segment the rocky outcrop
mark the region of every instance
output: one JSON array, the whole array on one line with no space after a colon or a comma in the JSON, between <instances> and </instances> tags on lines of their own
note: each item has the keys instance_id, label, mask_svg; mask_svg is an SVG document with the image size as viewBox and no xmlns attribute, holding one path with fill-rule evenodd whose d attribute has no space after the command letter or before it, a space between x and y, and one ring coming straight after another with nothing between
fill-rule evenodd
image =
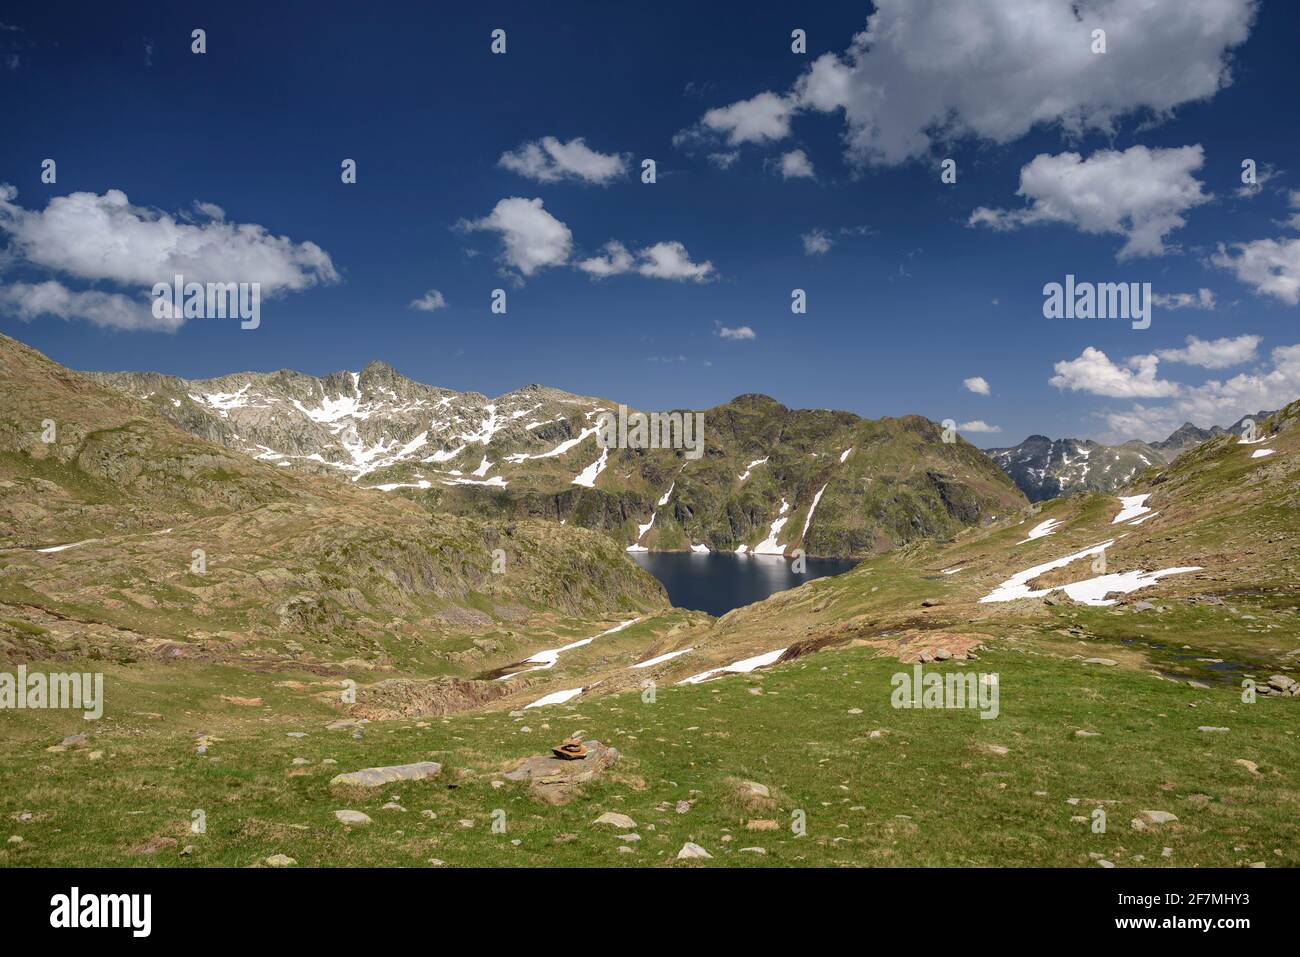
<instances>
[{"instance_id":1,"label":"rocky outcrop","mask_svg":"<svg viewBox=\"0 0 1300 957\"><path fill-rule=\"evenodd\" d=\"M578 794L581 786L607 773L619 761L619 751L596 740L588 740L583 742L588 756L579 760L568 760L549 755L536 755L516 761L503 776L507 780L528 783L530 792L538 799L552 805L566 804ZM618 825L620 827L636 825Z\"/></svg>"},{"instance_id":2,"label":"rocky outcrop","mask_svg":"<svg viewBox=\"0 0 1300 957\"><path fill-rule=\"evenodd\" d=\"M435 762L418 762L404 765L365 768L357 771L340 774L331 779L330 785L372 788L402 781L417 781L436 777L442 772L442 765Z\"/></svg>"}]
</instances>

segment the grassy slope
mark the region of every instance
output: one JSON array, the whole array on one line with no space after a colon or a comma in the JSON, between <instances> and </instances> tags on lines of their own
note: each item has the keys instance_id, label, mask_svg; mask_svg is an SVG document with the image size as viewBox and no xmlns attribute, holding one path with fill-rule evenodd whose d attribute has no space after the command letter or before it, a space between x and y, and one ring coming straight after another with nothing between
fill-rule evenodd
<instances>
[{"instance_id":1,"label":"grassy slope","mask_svg":"<svg viewBox=\"0 0 1300 957\"><path fill-rule=\"evenodd\" d=\"M0 337L0 508L6 534L0 541L0 654L9 659L94 652L109 658L151 657L157 654L324 664L354 655L386 668L414 659L437 669L438 642L468 629L517 631L525 621L545 634L567 615L588 619L666 608L664 590L605 536L540 521L481 522L469 518L432 515L413 502L270 466L193 437L139 402L70 372L11 339ZM191 572L194 549L207 552L207 573ZM36 547L87 540L73 549L43 555ZM57 423L56 442L40 441L44 420ZM494 551L505 560L503 573L493 573ZM13 620L43 629L37 638Z\"/></svg>"},{"instance_id":2,"label":"grassy slope","mask_svg":"<svg viewBox=\"0 0 1300 957\"><path fill-rule=\"evenodd\" d=\"M966 531L950 544L920 543L860 564L853 572L782 594L724 617L709 640L719 646L710 663L719 664L802 640L865 637L909 629L1012 633L1029 631L1053 634L1075 624L1096 637L1114 641L1160 641L1178 644L1177 651L1234 660L1260 667L1294 666L1300 586L1300 523L1297 519L1300 454L1299 402L1278 415L1282 428L1274 441L1253 446L1237 444L1235 438L1219 439L1183 456L1162 472L1151 470L1132 491L1152 491L1148 506L1160 513L1137 526L1112 524L1120 508L1116 497L1094 493L1053 501L985 528ZM1203 570L1162 580L1157 587L1124 598L1117 608L1046 604L1038 599L1002 604L980 604L979 599L1017 572L1113 539L1115 543L1107 552L1109 572L1199 565ZM1093 577L1088 561L1078 561L1036 584L1042 586ZM1049 518L1063 522L1055 533L1026 543L1027 531ZM1157 594L1166 612L1134 614L1128 606ZM1225 596L1226 604L1189 600L1202 595ZM1255 460L1251 452L1267 445L1275 455ZM939 604L922 608L925 599Z\"/></svg>"},{"instance_id":3,"label":"grassy slope","mask_svg":"<svg viewBox=\"0 0 1300 957\"><path fill-rule=\"evenodd\" d=\"M512 718L504 713L373 723L360 740L323 726L338 713L306 691L272 687L272 677L235 669L183 666L158 673L110 669L110 716L93 726L91 750L46 753L62 734L87 731L87 723L64 713L0 714L0 793L8 833L25 837L22 845L0 845L0 865L245 866L282 852L309 866L426 865L434 858L453 866L666 865L689 839L728 865L1090 865L1094 853L1123 866L1297 865L1293 825L1300 799L1295 783L1293 701L1242 705L1230 694L1157 681L1135 669L1095 669L1021 648L986 653L977 667L1003 675L1002 715L988 722L969 711L899 711L889 707L890 677L899 665L858 648L803 659L762 674L700 686L660 688L653 705L634 695L610 696ZM504 762L541 751L578 729L618 747L624 756L614 771L563 808L539 803L518 783L494 787ZM418 760L443 762L440 780L382 788L368 796L332 793L327 781L341 770ZM630 815L642 839L631 854L617 853L619 830L591 826L604 810ZM757 780L773 789L772 805L748 808L738 796L735 779ZM1170 810L1179 822L1140 832L1129 823L1142 809ZM368 828L345 830L332 816L340 808L363 810L375 820ZM226 705L215 694L264 695L264 709ZM179 843L151 856L130 851L159 835ZM1072 819L1107 808L1107 834ZM796 837L788 827L796 808L807 814L807 837ZM193 809L207 812L207 834L187 832ZM488 825L497 808L506 812L507 832L494 835ZM746 831L748 819L778 820L777 831ZM214 736L207 755L196 754L196 732ZM1230 726L1229 734L1197 733L1198 724ZM1258 765L1257 776L1235 762L1240 757ZM25 810L40 817L24 824L13 819ZM685 815L670 806L695 799ZM381 809L391 799L408 811ZM762 846L767 856L737 852ZM1078 739L1081 727L1102 736Z\"/></svg>"}]
</instances>

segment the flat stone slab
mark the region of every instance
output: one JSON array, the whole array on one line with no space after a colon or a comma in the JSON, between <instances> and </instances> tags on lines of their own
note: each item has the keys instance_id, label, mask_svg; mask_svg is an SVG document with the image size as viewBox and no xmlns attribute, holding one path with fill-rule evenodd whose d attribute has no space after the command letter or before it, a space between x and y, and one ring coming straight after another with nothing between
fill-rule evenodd
<instances>
[{"instance_id":1,"label":"flat stone slab","mask_svg":"<svg viewBox=\"0 0 1300 957\"><path fill-rule=\"evenodd\" d=\"M443 766L435 762L419 762L410 764L384 767L374 767L337 775L330 781L331 785L344 785L371 788L395 782L420 780L439 776Z\"/></svg>"},{"instance_id":2,"label":"flat stone slab","mask_svg":"<svg viewBox=\"0 0 1300 957\"><path fill-rule=\"evenodd\" d=\"M617 749L606 746L595 739L582 742L588 750L587 758L576 760L561 759L550 755L538 755L525 758L501 776L508 780L528 783L533 794L549 804L563 804L574 796L579 786L596 778L613 766L620 759Z\"/></svg>"},{"instance_id":3,"label":"flat stone slab","mask_svg":"<svg viewBox=\"0 0 1300 957\"><path fill-rule=\"evenodd\" d=\"M626 815L614 812L605 812L592 822L597 825L610 825L617 828L624 829L631 829L637 826L635 821Z\"/></svg>"},{"instance_id":4,"label":"flat stone slab","mask_svg":"<svg viewBox=\"0 0 1300 957\"><path fill-rule=\"evenodd\" d=\"M1153 824L1157 825L1178 822L1177 816L1169 812L1158 810L1140 810L1138 818L1148 824Z\"/></svg>"}]
</instances>

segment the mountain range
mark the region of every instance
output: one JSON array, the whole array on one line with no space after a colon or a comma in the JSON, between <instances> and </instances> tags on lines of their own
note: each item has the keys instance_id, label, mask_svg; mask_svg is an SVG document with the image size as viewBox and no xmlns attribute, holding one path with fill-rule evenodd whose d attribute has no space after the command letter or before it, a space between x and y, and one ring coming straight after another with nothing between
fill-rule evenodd
<instances>
[{"instance_id":1,"label":"mountain range","mask_svg":"<svg viewBox=\"0 0 1300 957\"><path fill-rule=\"evenodd\" d=\"M1224 434L1241 435L1249 422L1260 424L1273 413L1261 410L1252 416L1244 416L1226 429L1215 425L1207 429L1186 423L1164 440L1149 443L1134 439L1118 445L1106 445L1091 440L1053 439L1043 435L1031 435L1017 446L985 449L1032 503L1084 491L1110 492L1125 486L1146 469L1167 464L1183 451Z\"/></svg>"},{"instance_id":2,"label":"mountain range","mask_svg":"<svg viewBox=\"0 0 1300 957\"><path fill-rule=\"evenodd\" d=\"M846 412L789 409L764 395L744 395L703 412L703 447L698 457L672 448L603 448L597 431L602 413L618 414L618 403L533 384L493 399L429 386L406 378L384 363L372 362L361 370L316 377L289 371L235 374L207 380L188 380L152 373L88 373L86 378L140 400L190 434L284 470L340 478L350 485L414 499L433 512L479 517L540 518L604 532L629 550L660 549L788 554L799 548L811 556L864 557L925 537L946 537L1024 506L1024 497L986 455L956 436L945 442L940 426L920 416L868 420Z\"/></svg>"},{"instance_id":3,"label":"mountain range","mask_svg":"<svg viewBox=\"0 0 1300 957\"><path fill-rule=\"evenodd\" d=\"M704 412L705 456L697 462L676 449L623 449L606 456L598 440L599 415L617 412L618 403L533 384L492 399L418 383L377 360L359 370L318 377L287 370L192 380L154 373L87 373L88 378L137 397L192 434L280 467L343 478L356 485L417 498L434 512L544 518L603 531L633 550L750 551L864 558L922 537L946 536L1024 504L963 442L937 443L939 427L918 416L869 420L845 412L790 410L764 395L745 395ZM1017 446L984 450L1031 503L1084 491L1114 492L1149 468L1166 465L1187 448L1269 417L1263 410L1226 428L1185 424L1161 442L1131 440L1118 445L1032 435Z\"/></svg>"}]
</instances>

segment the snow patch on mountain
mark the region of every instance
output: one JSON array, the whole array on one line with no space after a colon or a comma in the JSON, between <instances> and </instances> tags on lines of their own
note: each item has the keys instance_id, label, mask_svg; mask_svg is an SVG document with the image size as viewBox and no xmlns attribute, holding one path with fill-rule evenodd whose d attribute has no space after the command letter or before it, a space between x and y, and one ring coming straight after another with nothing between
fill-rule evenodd
<instances>
[{"instance_id":1,"label":"snow patch on mountain","mask_svg":"<svg viewBox=\"0 0 1300 957\"><path fill-rule=\"evenodd\" d=\"M637 617L621 623L594 636L576 641L557 648L543 650L525 659L523 664L531 664L535 666L505 675L500 676L497 680L506 680L527 673L540 670L549 670L557 663L560 656L565 652L588 645L600 638L623 630L640 621L642 617Z\"/></svg>"},{"instance_id":2,"label":"snow patch on mountain","mask_svg":"<svg viewBox=\"0 0 1300 957\"><path fill-rule=\"evenodd\" d=\"M780 555L784 554L784 548L777 543L777 537L788 521L788 513L791 505L782 497L780 512L780 516L771 523L769 536L753 548L753 554L767 554Z\"/></svg>"},{"instance_id":3,"label":"snow patch on mountain","mask_svg":"<svg viewBox=\"0 0 1300 957\"><path fill-rule=\"evenodd\" d=\"M563 690L550 693L524 706L524 710L556 704L563 703L582 694L585 688L581 688Z\"/></svg>"},{"instance_id":4,"label":"snow patch on mountain","mask_svg":"<svg viewBox=\"0 0 1300 957\"><path fill-rule=\"evenodd\" d=\"M485 480L463 478L458 478L451 480L441 480L442 484L450 486L461 485L470 485L500 487L507 487L509 482L500 476L493 476Z\"/></svg>"},{"instance_id":5,"label":"snow patch on mountain","mask_svg":"<svg viewBox=\"0 0 1300 957\"><path fill-rule=\"evenodd\" d=\"M814 515L822 496L829 484L825 483L822 487L816 494L811 505L804 524L801 534L801 539L805 538L810 527Z\"/></svg>"},{"instance_id":6,"label":"snow patch on mountain","mask_svg":"<svg viewBox=\"0 0 1300 957\"><path fill-rule=\"evenodd\" d=\"M589 488L594 488L596 480L608 464L609 449L602 449L600 457L576 476L571 483Z\"/></svg>"},{"instance_id":7,"label":"snow patch on mountain","mask_svg":"<svg viewBox=\"0 0 1300 957\"><path fill-rule=\"evenodd\" d=\"M644 535L653 527L657 513L652 513L651 517L649 522L638 525L638 530L636 538L632 545L628 546L625 550L629 552L643 552L649 550L639 544Z\"/></svg>"},{"instance_id":8,"label":"snow patch on mountain","mask_svg":"<svg viewBox=\"0 0 1300 957\"><path fill-rule=\"evenodd\" d=\"M648 668L667 661L690 652L694 650L692 646L687 648L668 652L655 657L646 661L636 663L630 666L632 669L641 669Z\"/></svg>"},{"instance_id":9,"label":"snow patch on mountain","mask_svg":"<svg viewBox=\"0 0 1300 957\"><path fill-rule=\"evenodd\" d=\"M597 434L598 428L583 429L578 436L563 441L548 451L536 454L528 453L514 453L506 456L505 460L513 464L517 464L530 460L535 460L555 457L563 454L582 443L587 437Z\"/></svg>"},{"instance_id":10,"label":"snow patch on mountain","mask_svg":"<svg viewBox=\"0 0 1300 957\"><path fill-rule=\"evenodd\" d=\"M1104 606L1115 604L1115 600L1105 598L1110 592L1129 593L1156 583L1163 577L1200 570L1199 566L1173 567L1149 572L1140 570L1104 575L1064 585L1035 590L1029 588L1028 583L1048 572L1065 566L1080 559L1101 554L1116 542L1112 539L1060 559L1038 565L1016 574L1000 584L989 594L980 599L980 603L1006 602L1024 598L1038 598L1057 590L1063 591L1071 598L1087 605Z\"/></svg>"},{"instance_id":11,"label":"snow patch on mountain","mask_svg":"<svg viewBox=\"0 0 1300 957\"><path fill-rule=\"evenodd\" d=\"M1032 528L1026 538L1016 544L1023 544L1053 534L1062 523L1059 519L1049 519Z\"/></svg>"},{"instance_id":12,"label":"snow patch on mountain","mask_svg":"<svg viewBox=\"0 0 1300 957\"><path fill-rule=\"evenodd\" d=\"M697 684L717 676L736 673L748 673L758 668L770 665L776 662L787 649L783 648L738 661L730 665L707 670L681 680L678 684Z\"/></svg>"},{"instance_id":13,"label":"snow patch on mountain","mask_svg":"<svg viewBox=\"0 0 1300 957\"><path fill-rule=\"evenodd\" d=\"M1121 510L1112 521L1112 525L1130 521L1152 511L1144 504L1152 493L1146 493L1133 496L1120 496Z\"/></svg>"}]
</instances>

